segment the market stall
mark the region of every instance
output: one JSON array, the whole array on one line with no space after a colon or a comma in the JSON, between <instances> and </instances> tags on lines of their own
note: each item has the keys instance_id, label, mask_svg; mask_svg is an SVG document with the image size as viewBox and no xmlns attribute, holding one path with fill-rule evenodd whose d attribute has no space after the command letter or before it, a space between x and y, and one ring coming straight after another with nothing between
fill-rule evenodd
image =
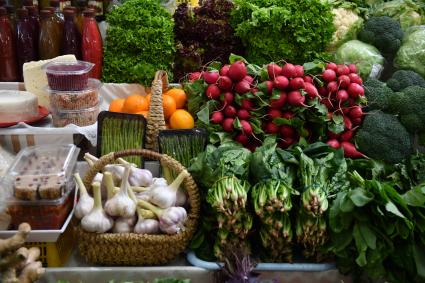
<instances>
[{"instance_id":1,"label":"market stall","mask_svg":"<svg viewBox=\"0 0 425 283\"><path fill-rule=\"evenodd\" d=\"M417 0L367 1L287 0L208 0L191 2L144 0L108 1L22 1L0 2L0 282L267 282L368 282L425 283L425 111L422 106L425 101L425 5Z\"/></svg>"}]
</instances>

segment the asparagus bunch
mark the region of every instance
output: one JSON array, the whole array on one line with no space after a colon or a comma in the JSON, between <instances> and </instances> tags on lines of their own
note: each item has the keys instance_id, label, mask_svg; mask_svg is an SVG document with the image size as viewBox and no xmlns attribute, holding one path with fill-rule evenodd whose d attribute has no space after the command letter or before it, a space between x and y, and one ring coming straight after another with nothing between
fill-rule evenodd
<instances>
[{"instance_id":1,"label":"asparagus bunch","mask_svg":"<svg viewBox=\"0 0 425 283\"><path fill-rule=\"evenodd\" d=\"M270 180L264 182L258 183L253 187L251 196L254 209L261 222L260 236L262 245L268 253L269 260L281 262L283 261L292 262L292 233L291 224L288 212L291 210L292 206L291 194L292 195L294 191L286 182L277 180Z\"/></svg>"},{"instance_id":2,"label":"asparagus bunch","mask_svg":"<svg viewBox=\"0 0 425 283\"><path fill-rule=\"evenodd\" d=\"M216 257L220 259L223 256L222 249L225 243L231 241L244 243L247 236L252 227L253 219L252 217L246 209L247 200L248 196L249 184L233 176L231 177L226 176L218 180L209 190L206 198L208 203L210 204L217 214L218 226L219 227L216 241L214 247L214 253Z\"/></svg>"}]
</instances>

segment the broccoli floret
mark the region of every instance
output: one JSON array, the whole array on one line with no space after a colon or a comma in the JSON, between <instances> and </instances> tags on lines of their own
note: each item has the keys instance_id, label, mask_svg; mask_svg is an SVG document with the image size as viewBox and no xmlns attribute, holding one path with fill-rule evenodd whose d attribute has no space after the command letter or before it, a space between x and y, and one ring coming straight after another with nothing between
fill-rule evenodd
<instances>
[{"instance_id":1,"label":"broccoli floret","mask_svg":"<svg viewBox=\"0 0 425 283\"><path fill-rule=\"evenodd\" d=\"M399 48L400 48L403 36L403 31L401 28L400 23L389 17L385 16L379 17L371 17L365 24L363 30L359 32L358 38L362 41L369 44L373 45L377 48L383 53L384 57L391 57L395 55Z\"/></svg>"},{"instance_id":2,"label":"broccoli floret","mask_svg":"<svg viewBox=\"0 0 425 283\"><path fill-rule=\"evenodd\" d=\"M388 87L389 87L394 91L401 91L406 88L410 86L415 86L425 87L425 80L422 76L415 72L410 70L399 70L394 73L390 79L386 82Z\"/></svg>"},{"instance_id":3,"label":"broccoli floret","mask_svg":"<svg viewBox=\"0 0 425 283\"><path fill-rule=\"evenodd\" d=\"M368 103L367 107L367 111L374 110L381 110L386 111L389 107L389 97L393 95L393 92L385 83L375 79L368 79L364 84L365 94Z\"/></svg>"},{"instance_id":4,"label":"broccoli floret","mask_svg":"<svg viewBox=\"0 0 425 283\"><path fill-rule=\"evenodd\" d=\"M408 132L394 115L384 113L380 110L369 112L366 116L362 126L356 135L355 140L359 150L369 157L375 159L391 163L397 163L408 157L413 152L412 143Z\"/></svg>"},{"instance_id":5,"label":"broccoli floret","mask_svg":"<svg viewBox=\"0 0 425 283\"><path fill-rule=\"evenodd\" d=\"M425 132L425 110L423 107L425 100L425 88L417 86L411 86L406 88L401 92L395 93L398 95L389 101L392 109L397 109L396 113L400 116L400 120L403 125L409 132L414 133L421 132Z\"/></svg>"}]
</instances>

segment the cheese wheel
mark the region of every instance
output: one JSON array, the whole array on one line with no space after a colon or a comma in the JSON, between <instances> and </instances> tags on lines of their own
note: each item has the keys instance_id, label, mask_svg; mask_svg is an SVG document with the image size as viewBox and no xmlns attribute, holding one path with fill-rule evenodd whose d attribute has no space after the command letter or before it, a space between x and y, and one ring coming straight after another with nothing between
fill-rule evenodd
<instances>
[{"instance_id":1,"label":"cheese wheel","mask_svg":"<svg viewBox=\"0 0 425 283\"><path fill-rule=\"evenodd\" d=\"M0 90L0 122L4 123L11 122L23 121L31 119L38 116L38 101L37 97L33 94L29 92L24 91L8 90Z\"/></svg>"}]
</instances>

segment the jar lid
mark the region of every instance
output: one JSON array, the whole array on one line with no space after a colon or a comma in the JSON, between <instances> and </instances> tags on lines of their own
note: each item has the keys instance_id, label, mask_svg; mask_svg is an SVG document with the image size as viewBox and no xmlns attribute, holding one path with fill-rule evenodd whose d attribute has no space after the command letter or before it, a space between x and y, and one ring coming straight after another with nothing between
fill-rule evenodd
<instances>
[{"instance_id":1,"label":"jar lid","mask_svg":"<svg viewBox=\"0 0 425 283\"><path fill-rule=\"evenodd\" d=\"M31 16L38 15L38 8L35 6L26 6L24 7L28 10L28 14Z\"/></svg>"},{"instance_id":2,"label":"jar lid","mask_svg":"<svg viewBox=\"0 0 425 283\"><path fill-rule=\"evenodd\" d=\"M75 15L75 11L70 9L64 9L63 13L65 17L65 18L70 19L72 19Z\"/></svg>"},{"instance_id":3,"label":"jar lid","mask_svg":"<svg viewBox=\"0 0 425 283\"><path fill-rule=\"evenodd\" d=\"M2 7L0 7L0 16L4 16L7 15L7 12L6 8Z\"/></svg>"},{"instance_id":4,"label":"jar lid","mask_svg":"<svg viewBox=\"0 0 425 283\"><path fill-rule=\"evenodd\" d=\"M90 8L91 9L85 9L83 12L83 16L88 17L94 17L95 15L95 10Z\"/></svg>"},{"instance_id":5,"label":"jar lid","mask_svg":"<svg viewBox=\"0 0 425 283\"><path fill-rule=\"evenodd\" d=\"M50 17L53 13L50 9L42 9L40 12L40 16L44 18Z\"/></svg>"},{"instance_id":6,"label":"jar lid","mask_svg":"<svg viewBox=\"0 0 425 283\"><path fill-rule=\"evenodd\" d=\"M24 8L18 8L16 11L18 18L23 18L28 17L28 10Z\"/></svg>"}]
</instances>

